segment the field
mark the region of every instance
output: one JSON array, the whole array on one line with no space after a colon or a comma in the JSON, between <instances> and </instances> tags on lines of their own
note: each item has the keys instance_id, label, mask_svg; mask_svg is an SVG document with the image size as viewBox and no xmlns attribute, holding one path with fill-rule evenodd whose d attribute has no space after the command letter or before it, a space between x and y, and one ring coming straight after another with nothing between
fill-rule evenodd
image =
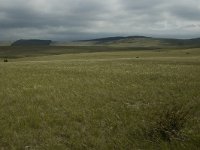
<instances>
[{"instance_id":1,"label":"field","mask_svg":"<svg viewBox=\"0 0 200 150\"><path fill-rule=\"evenodd\" d=\"M170 49L148 48L150 49L100 47L46 47L32 48L32 51L27 51L28 48L18 47L14 53L15 47L0 47L0 54L1 58L0 67L0 148L6 150L20 150L24 149L37 150L94 149L106 150L115 149L123 150L142 149L200 149L200 143L200 48L183 48ZM7 64L3 62L3 57L9 57Z\"/></svg>"}]
</instances>

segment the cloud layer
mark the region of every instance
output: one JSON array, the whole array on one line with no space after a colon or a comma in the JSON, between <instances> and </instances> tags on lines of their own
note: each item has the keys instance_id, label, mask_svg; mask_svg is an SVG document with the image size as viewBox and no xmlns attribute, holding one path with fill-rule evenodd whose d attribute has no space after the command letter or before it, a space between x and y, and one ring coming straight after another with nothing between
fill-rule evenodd
<instances>
[{"instance_id":1,"label":"cloud layer","mask_svg":"<svg viewBox=\"0 0 200 150\"><path fill-rule=\"evenodd\" d=\"M60 40L71 40L95 38L107 36L126 35L137 35L156 36L178 38L183 38L200 37L200 0L119 0L108 0L104 1L94 0L22 0L0 0L0 40L12 40L24 38L34 38Z\"/></svg>"}]
</instances>

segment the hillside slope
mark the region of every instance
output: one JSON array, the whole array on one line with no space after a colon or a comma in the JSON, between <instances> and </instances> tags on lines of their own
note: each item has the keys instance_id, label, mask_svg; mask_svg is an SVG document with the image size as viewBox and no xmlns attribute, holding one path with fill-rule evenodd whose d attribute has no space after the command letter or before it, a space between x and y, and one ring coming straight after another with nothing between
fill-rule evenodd
<instances>
[{"instance_id":1,"label":"hillside slope","mask_svg":"<svg viewBox=\"0 0 200 150\"><path fill-rule=\"evenodd\" d=\"M185 47L200 47L200 38L188 39L174 39L160 38L156 38L141 36L134 36L122 37L118 36L120 37L108 37L104 38L87 40L77 41L69 43L70 42L61 45L97 45L116 46L135 47L178 47L182 46Z\"/></svg>"},{"instance_id":2,"label":"hillside slope","mask_svg":"<svg viewBox=\"0 0 200 150\"><path fill-rule=\"evenodd\" d=\"M49 46L50 45L52 41L50 40L44 40L32 39L30 40L21 40L15 41L15 42L10 45L12 46Z\"/></svg>"}]
</instances>

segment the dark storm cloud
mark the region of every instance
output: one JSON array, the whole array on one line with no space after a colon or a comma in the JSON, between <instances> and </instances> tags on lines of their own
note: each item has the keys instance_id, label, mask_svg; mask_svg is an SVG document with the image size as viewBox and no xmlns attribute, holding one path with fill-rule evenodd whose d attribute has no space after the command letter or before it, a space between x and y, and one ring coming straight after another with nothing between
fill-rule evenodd
<instances>
[{"instance_id":1,"label":"dark storm cloud","mask_svg":"<svg viewBox=\"0 0 200 150\"><path fill-rule=\"evenodd\" d=\"M187 37L200 36L200 4L199 0L120 0L107 0L105 1L93 0L18 0L0 0L0 39L12 40L22 38L45 38L69 40L100 37L106 36L125 35L135 35L160 36L165 37L169 36L182 38Z\"/></svg>"}]
</instances>

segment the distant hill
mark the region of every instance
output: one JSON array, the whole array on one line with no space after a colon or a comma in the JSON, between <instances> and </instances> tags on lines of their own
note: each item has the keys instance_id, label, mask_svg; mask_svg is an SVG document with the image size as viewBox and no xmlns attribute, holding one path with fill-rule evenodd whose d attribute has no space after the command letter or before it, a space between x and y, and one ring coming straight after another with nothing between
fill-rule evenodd
<instances>
[{"instance_id":1,"label":"distant hill","mask_svg":"<svg viewBox=\"0 0 200 150\"><path fill-rule=\"evenodd\" d=\"M167 43L179 46L188 46L186 45L191 46L193 46L191 45L196 46L200 46L200 38L195 38L191 39L160 39Z\"/></svg>"},{"instance_id":2,"label":"distant hill","mask_svg":"<svg viewBox=\"0 0 200 150\"><path fill-rule=\"evenodd\" d=\"M21 40L15 41L15 42L10 45L12 46L48 46L53 42L50 40L44 40L33 39L29 40Z\"/></svg>"},{"instance_id":3,"label":"distant hill","mask_svg":"<svg viewBox=\"0 0 200 150\"><path fill-rule=\"evenodd\" d=\"M116 37L109 37L96 39L77 41L76 41L72 44L85 45L98 45L109 46L113 46L138 47L200 47L200 38L188 39L175 39L161 38L157 38L141 36L133 36L123 37L120 36Z\"/></svg>"},{"instance_id":4,"label":"distant hill","mask_svg":"<svg viewBox=\"0 0 200 150\"><path fill-rule=\"evenodd\" d=\"M109 37L101 38L97 39L85 40L70 42L59 41L43 40L38 40L34 39L30 40L19 40L11 44L11 46L50 46L48 45L55 46L108 46L127 47L149 47L154 48L173 47L200 47L200 38L188 39L177 39L161 38L157 38L141 36L130 36L126 37L120 36L116 36L118 37Z\"/></svg>"},{"instance_id":5,"label":"distant hill","mask_svg":"<svg viewBox=\"0 0 200 150\"><path fill-rule=\"evenodd\" d=\"M86 40L81 40L84 41L89 41L104 42L109 42L119 40L133 39L136 38L134 39L139 38L137 39L142 38L148 38L150 37L140 36L132 36L124 37L120 36L118 37L109 37L96 39Z\"/></svg>"}]
</instances>

